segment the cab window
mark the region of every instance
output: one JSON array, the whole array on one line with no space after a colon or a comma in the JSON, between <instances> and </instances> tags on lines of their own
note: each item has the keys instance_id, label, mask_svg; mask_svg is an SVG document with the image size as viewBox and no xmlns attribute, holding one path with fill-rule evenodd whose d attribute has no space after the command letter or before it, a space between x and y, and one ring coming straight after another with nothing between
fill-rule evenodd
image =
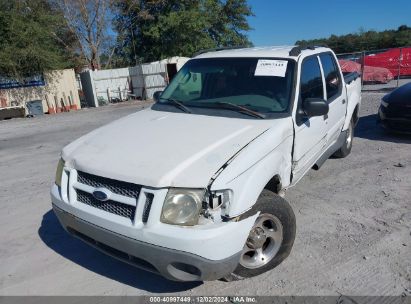
<instances>
[{"instance_id":1,"label":"cab window","mask_svg":"<svg viewBox=\"0 0 411 304\"><path fill-rule=\"evenodd\" d=\"M329 101L340 94L342 86L340 74L335 61L334 57L329 53L324 53L320 55L321 62L323 69L326 87L327 101Z\"/></svg>"},{"instance_id":2,"label":"cab window","mask_svg":"<svg viewBox=\"0 0 411 304\"><path fill-rule=\"evenodd\" d=\"M321 72L317 56L312 56L314 57L309 57L303 61L302 65L300 90L301 94L301 100L303 101L308 98L319 98L324 99L323 84Z\"/></svg>"}]
</instances>

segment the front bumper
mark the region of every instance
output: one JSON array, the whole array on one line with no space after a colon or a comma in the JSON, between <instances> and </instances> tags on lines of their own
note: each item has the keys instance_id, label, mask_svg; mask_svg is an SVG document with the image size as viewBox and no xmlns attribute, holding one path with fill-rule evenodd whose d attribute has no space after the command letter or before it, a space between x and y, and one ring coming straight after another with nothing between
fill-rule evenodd
<instances>
[{"instance_id":1,"label":"front bumper","mask_svg":"<svg viewBox=\"0 0 411 304\"><path fill-rule=\"evenodd\" d=\"M378 111L378 123L383 127L386 129L399 133L407 134L411 134L411 118L405 117L392 116L384 112L384 110L381 106Z\"/></svg>"},{"instance_id":2,"label":"front bumper","mask_svg":"<svg viewBox=\"0 0 411 304\"><path fill-rule=\"evenodd\" d=\"M195 281L216 280L232 272L238 264L241 252L221 260L209 260L194 254L188 253L150 244L124 236L95 225L72 215L53 204L53 209L63 227L71 234L79 238L90 245L113 257L137 267L151 272L158 273L171 280L182 281Z\"/></svg>"},{"instance_id":3,"label":"front bumper","mask_svg":"<svg viewBox=\"0 0 411 304\"><path fill-rule=\"evenodd\" d=\"M220 278L232 271L238 263L239 257L250 231L258 215L255 215L240 221L234 221L214 223L189 227L160 223L160 214L167 190L149 190L155 193L148 222L143 223L140 218L143 213L145 194L139 196L134 220L104 211L77 201L73 195L70 200L62 189L53 184L51 191L51 196L53 207L61 223L66 230L94 246L107 253L141 268L157 272L170 279L187 281L200 280L212 280ZM145 193L145 188L140 193Z\"/></svg>"}]
</instances>

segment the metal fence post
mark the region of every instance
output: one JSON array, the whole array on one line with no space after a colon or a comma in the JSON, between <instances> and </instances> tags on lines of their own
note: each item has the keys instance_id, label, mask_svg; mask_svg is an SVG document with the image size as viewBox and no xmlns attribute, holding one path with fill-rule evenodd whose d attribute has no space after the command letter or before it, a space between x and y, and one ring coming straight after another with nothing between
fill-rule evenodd
<instances>
[{"instance_id":1,"label":"metal fence post","mask_svg":"<svg viewBox=\"0 0 411 304\"><path fill-rule=\"evenodd\" d=\"M397 81L397 87L399 87L399 81L401 69L402 55L402 48L400 48L400 51L398 61L398 66Z\"/></svg>"},{"instance_id":2,"label":"metal fence post","mask_svg":"<svg viewBox=\"0 0 411 304\"><path fill-rule=\"evenodd\" d=\"M108 103L111 103L111 92L110 88L107 88L107 93Z\"/></svg>"},{"instance_id":3,"label":"metal fence post","mask_svg":"<svg viewBox=\"0 0 411 304\"><path fill-rule=\"evenodd\" d=\"M365 58L365 51L362 51L361 54L361 89L363 89L364 75Z\"/></svg>"}]
</instances>

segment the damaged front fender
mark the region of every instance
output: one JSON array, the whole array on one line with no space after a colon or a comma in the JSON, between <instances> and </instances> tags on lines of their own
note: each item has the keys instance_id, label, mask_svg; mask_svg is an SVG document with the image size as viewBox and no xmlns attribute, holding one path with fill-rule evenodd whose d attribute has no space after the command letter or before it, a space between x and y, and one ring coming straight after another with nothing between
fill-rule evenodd
<instances>
[{"instance_id":1,"label":"damaged front fender","mask_svg":"<svg viewBox=\"0 0 411 304\"><path fill-rule=\"evenodd\" d=\"M275 128L271 128L256 138L245 147L233 158L224 166L219 170L218 174L209 186L210 193L224 189L228 189L232 191L232 197L225 208L225 217L232 218L242 214L253 206L264 188L272 178L273 176L278 175L284 189L288 186L290 182L292 158L293 132L293 126L291 117L281 119L275 119Z\"/></svg>"}]
</instances>

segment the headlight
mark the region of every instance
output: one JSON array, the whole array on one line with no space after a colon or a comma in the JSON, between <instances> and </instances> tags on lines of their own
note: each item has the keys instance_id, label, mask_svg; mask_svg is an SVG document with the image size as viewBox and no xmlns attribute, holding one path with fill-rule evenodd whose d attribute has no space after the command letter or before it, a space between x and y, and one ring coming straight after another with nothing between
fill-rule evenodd
<instances>
[{"instance_id":1,"label":"headlight","mask_svg":"<svg viewBox=\"0 0 411 304\"><path fill-rule=\"evenodd\" d=\"M387 107L389 106L389 104L383 100L382 99L381 104L382 106Z\"/></svg>"},{"instance_id":2,"label":"headlight","mask_svg":"<svg viewBox=\"0 0 411 304\"><path fill-rule=\"evenodd\" d=\"M170 224L191 226L197 224L199 219L199 215L201 210L203 197L204 197L205 189L183 189L173 188L168 191L162 210L161 218L161 222Z\"/></svg>"},{"instance_id":3,"label":"headlight","mask_svg":"<svg viewBox=\"0 0 411 304\"><path fill-rule=\"evenodd\" d=\"M60 157L57 168L55 178L55 182L60 188L61 186L61 181L63 172L64 164L65 164L63 159L61 158Z\"/></svg>"}]
</instances>

